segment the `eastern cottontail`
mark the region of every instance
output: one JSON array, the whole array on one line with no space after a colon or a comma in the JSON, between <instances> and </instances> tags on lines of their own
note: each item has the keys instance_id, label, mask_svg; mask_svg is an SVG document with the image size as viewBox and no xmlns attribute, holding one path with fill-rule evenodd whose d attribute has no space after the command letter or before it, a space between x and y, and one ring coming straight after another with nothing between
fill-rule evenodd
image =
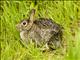
<instances>
[{"instance_id":1,"label":"eastern cottontail","mask_svg":"<svg viewBox=\"0 0 80 60\"><path fill-rule=\"evenodd\" d=\"M62 31L60 25L54 22L50 19L44 18L34 19L35 11L36 10L32 9L31 12L30 18L28 19L24 19L18 24L17 25L17 29L20 30L20 36L22 40L23 41L27 43L25 44L28 44L30 40L31 39L36 45L41 46L45 46L47 48L56 49L60 47L61 45L62 35Z\"/></svg>"}]
</instances>

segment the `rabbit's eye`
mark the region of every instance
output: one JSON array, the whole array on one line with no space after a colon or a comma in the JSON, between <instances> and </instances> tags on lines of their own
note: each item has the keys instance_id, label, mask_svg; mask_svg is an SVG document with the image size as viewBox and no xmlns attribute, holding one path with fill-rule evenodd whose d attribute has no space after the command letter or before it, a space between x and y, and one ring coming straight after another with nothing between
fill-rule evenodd
<instances>
[{"instance_id":1,"label":"rabbit's eye","mask_svg":"<svg viewBox=\"0 0 80 60\"><path fill-rule=\"evenodd\" d=\"M26 25L26 22L23 22L23 25Z\"/></svg>"}]
</instances>

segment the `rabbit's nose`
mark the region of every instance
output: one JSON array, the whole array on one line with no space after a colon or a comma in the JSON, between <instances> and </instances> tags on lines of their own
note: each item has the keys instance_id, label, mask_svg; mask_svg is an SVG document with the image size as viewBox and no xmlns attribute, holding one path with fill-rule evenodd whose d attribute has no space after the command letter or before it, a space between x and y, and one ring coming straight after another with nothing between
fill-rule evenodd
<instances>
[{"instance_id":1,"label":"rabbit's nose","mask_svg":"<svg viewBox=\"0 0 80 60\"><path fill-rule=\"evenodd\" d=\"M16 28L18 31L22 31L22 30L19 23L18 25L17 23Z\"/></svg>"},{"instance_id":2,"label":"rabbit's nose","mask_svg":"<svg viewBox=\"0 0 80 60\"><path fill-rule=\"evenodd\" d=\"M16 26L17 29L18 25L18 23Z\"/></svg>"},{"instance_id":3,"label":"rabbit's nose","mask_svg":"<svg viewBox=\"0 0 80 60\"><path fill-rule=\"evenodd\" d=\"M19 29L20 27L19 23L18 25L17 23L16 28Z\"/></svg>"}]
</instances>

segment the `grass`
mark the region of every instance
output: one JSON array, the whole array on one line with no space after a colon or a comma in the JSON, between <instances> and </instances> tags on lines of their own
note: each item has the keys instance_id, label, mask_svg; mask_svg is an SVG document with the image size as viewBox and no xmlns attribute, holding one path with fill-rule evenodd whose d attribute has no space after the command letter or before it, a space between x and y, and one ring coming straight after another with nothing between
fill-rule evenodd
<instances>
[{"instance_id":1,"label":"grass","mask_svg":"<svg viewBox=\"0 0 80 60\"><path fill-rule=\"evenodd\" d=\"M0 48L1 52L1 60L78 60L80 59L79 55L80 57L80 50L79 52L80 48L80 1L37 1L36 5L35 3L34 5L34 1L0 1L0 6L1 4L0 9L0 34L1 50ZM24 18L28 18L29 16L29 11L33 8L35 8L37 10L36 13L36 18L42 17L45 18L47 17L48 18L54 19L52 20L58 23L63 26L64 30L63 28L63 38L64 48L59 49L55 51L49 52L44 52L44 53L39 50L39 49L34 47L33 44L31 44L27 47L29 48L24 47L20 41L20 38L19 33L16 29L15 25Z\"/></svg>"}]
</instances>

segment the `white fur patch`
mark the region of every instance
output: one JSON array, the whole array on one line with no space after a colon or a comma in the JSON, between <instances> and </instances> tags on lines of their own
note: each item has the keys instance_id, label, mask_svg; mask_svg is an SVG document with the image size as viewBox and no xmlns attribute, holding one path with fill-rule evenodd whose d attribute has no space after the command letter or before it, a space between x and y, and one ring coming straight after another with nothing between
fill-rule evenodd
<instances>
[{"instance_id":1,"label":"white fur patch","mask_svg":"<svg viewBox=\"0 0 80 60\"><path fill-rule=\"evenodd\" d=\"M25 39L24 35L25 31L21 31L23 32L20 32L20 36L22 40L26 40Z\"/></svg>"}]
</instances>

